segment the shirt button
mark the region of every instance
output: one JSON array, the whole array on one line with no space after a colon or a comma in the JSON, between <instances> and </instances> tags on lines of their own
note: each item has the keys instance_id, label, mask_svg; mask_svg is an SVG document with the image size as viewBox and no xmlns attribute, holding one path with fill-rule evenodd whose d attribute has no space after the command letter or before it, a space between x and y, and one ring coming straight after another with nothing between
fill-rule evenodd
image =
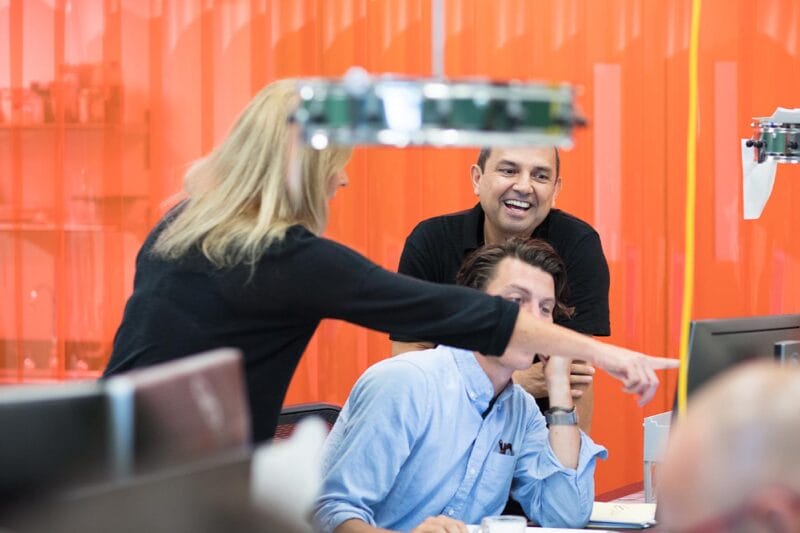
<instances>
[{"instance_id":1,"label":"shirt button","mask_svg":"<svg viewBox=\"0 0 800 533\"><path fill-rule=\"evenodd\" d=\"M450 516L453 516L454 515L454 511L452 508L447 510L447 514Z\"/></svg>"},{"instance_id":2,"label":"shirt button","mask_svg":"<svg viewBox=\"0 0 800 533\"><path fill-rule=\"evenodd\" d=\"M475 468L470 468L469 473L469 474L474 476L476 473L476 472Z\"/></svg>"}]
</instances>

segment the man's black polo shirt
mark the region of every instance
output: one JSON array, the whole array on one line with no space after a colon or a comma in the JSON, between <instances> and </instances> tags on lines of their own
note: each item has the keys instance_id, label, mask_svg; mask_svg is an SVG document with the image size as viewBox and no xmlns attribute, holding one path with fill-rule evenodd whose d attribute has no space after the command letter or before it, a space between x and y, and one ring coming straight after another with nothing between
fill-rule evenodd
<instances>
[{"instance_id":1,"label":"man's black polo shirt","mask_svg":"<svg viewBox=\"0 0 800 533\"><path fill-rule=\"evenodd\" d=\"M582 333L598 336L610 336L608 295L609 289L609 271L598 233L587 223L561 210L553 209L534 231L532 237L544 240L551 244L565 263L570 296L566 303L576 309L572 319L555 319L556 323ZM458 270L466 255L484 244L484 213L478 203L471 210L430 218L419 223L407 238L400 260L398 272L433 282L453 284ZM422 340L405 338L399 335L391 335L392 340L401 341Z\"/></svg>"}]
</instances>

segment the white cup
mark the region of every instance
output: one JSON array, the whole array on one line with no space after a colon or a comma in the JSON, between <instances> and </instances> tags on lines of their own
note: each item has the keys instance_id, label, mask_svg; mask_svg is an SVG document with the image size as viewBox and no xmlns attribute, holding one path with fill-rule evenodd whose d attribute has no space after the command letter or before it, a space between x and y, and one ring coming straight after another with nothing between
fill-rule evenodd
<instances>
[{"instance_id":1,"label":"white cup","mask_svg":"<svg viewBox=\"0 0 800 533\"><path fill-rule=\"evenodd\" d=\"M489 516L482 519L480 533L526 533L527 519L521 516L503 515L501 516Z\"/></svg>"}]
</instances>

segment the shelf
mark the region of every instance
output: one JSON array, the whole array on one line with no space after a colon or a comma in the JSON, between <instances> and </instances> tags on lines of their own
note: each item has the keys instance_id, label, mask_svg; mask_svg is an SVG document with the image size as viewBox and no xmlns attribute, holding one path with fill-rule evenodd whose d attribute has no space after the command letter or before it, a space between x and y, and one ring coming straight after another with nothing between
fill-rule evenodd
<instances>
[{"instance_id":1,"label":"shelf","mask_svg":"<svg viewBox=\"0 0 800 533\"><path fill-rule=\"evenodd\" d=\"M70 200L101 202L111 202L115 201L122 202L128 202L128 203L137 201L146 200L150 197L146 195L134 194L74 194L70 196Z\"/></svg>"},{"instance_id":2,"label":"shelf","mask_svg":"<svg viewBox=\"0 0 800 533\"><path fill-rule=\"evenodd\" d=\"M142 216L142 213L131 211L131 206L139 202L148 202L149 196L145 195L103 194L78 194L68 197L72 202L89 202L97 206L88 214L84 212L77 215L78 219L91 220L93 222L76 222L66 221L58 224L51 219L52 214L46 210L41 212L31 211L24 212L14 217L9 205L0 205L0 231L49 232L55 231L86 232L126 230L139 228L143 220L132 221L131 216ZM121 222L103 223L103 220L113 220L121 218ZM67 215L74 220L75 214L71 213Z\"/></svg>"},{"instance_id":3,"label":"shelf","mask_svg":"<svg viewBox=\"0 0 800 533\"><path fill-rule=\"evenodd\" d=\"M69 367L62 370L58 365L51 367L50 363L54 356L52 340L26 339L20 341L7 338L0 340L0 383L31 382L51 382L66 379L94 379L100 376L111 348L98 340L68 340L63 342L64 357ZM21 355L31 361L33 365L27 368L18 369Z\"/></svg>"},{"instance_id":4,"label":"shelf","mask_svg":"<svg viewBox=\"0 0 800 533\"><path fill-rule=\"evenodd\" d=\"M146 133L148 128L147 124L126 124L104 123L80 123L66 122L63 123L14 124L0 123L0 131L11 131L15 130L26 131L53 131L61 129L79 131L119 130L123 132L138 133Z\"/></svg>"},{"instance_id":5,"label":"shelf","mask_svg":"<svg viewBox=\"0 0 800 533\"><path fill-rule=\"evenodd\" d=\"M96 380L102 375L102 371L85 371L71 370L65 371L62 378L53 376L53 371L44 371L40 370L34 371L23 371L21 378L16 369L0 369L0 385L13 385L48 384L63 383L64 380Z\"/></svg>"},{"instance_id":6,"label":"shelf","mask_svg":"<svg viewBox=\"0 0 800 533\"><path fill-rule=\"evenodd\" d=\"M135 229L125 227L119 224L107 225L109 224L68 224L60 225L52 223L32 223L24 222L20 223L8 222L0 222L0 231L8 232L11 231L36 232L51 232L56 231L79 232L121 231L125 229Z\"/></svg>"}]
</instances>

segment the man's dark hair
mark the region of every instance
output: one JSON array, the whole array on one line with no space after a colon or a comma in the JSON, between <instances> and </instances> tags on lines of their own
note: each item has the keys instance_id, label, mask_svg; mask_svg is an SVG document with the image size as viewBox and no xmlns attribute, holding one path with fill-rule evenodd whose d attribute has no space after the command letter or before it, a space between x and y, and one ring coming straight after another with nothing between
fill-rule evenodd
<instances>
[{"instance_id":1,"label":"man's dark hair","mask_svg":"<svg viewBox=\"0 0 800 533\"><path fill-rule=\"evenodd\" d=\"M480 168L481 172L485 172L485 164L491 152L491 147L484 147L480 150L476 164ZM560 157L558 149L555 145L553 147L555 155L555 176L557 179L560 175Z\"/></svg>"},{"instance_id":2,"label":"man's dark hair","mask_svg":"<svg viewBox=\"0 0 800 533\"><path fill-rule=\"evenodd\" d=\"M554 316L568 318L572 316L574 308L566 306L565 301L569 297L566 276L566 266L550 244L538 239L512 238L502 243L485 245L479 248L466 257L456 276L456 284L464 286L484 290L495 274L497 266L502 260L508 257L514 258L532 266L539 268L553 277L554 281L556 305L554 311Z\"/></svg>"}]
</instances>

